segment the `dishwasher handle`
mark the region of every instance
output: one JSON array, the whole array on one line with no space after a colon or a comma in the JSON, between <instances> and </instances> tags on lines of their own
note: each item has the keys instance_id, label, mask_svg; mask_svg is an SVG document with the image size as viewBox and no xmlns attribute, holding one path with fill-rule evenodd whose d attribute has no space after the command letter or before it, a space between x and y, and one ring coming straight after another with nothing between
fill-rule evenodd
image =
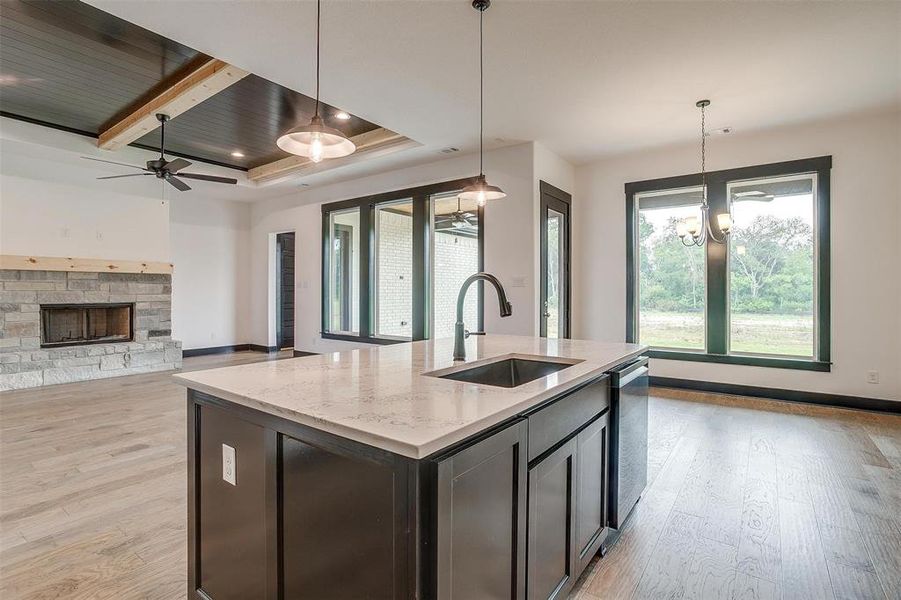
<instances>
[{"instance_id":1,"label":"dishwasher handle","mask_svg":"<svg viewBox=\"0 0 901 600\"><path fill-rule=\"evenodd\" d=\"M611 386L614 388L620 388L629 383L641 375L648 372L647 366L650 359L646 356L641 356L631 362L620 366L610 371L611 379ZM643 369L642 374L633 376L633 374Z\"/></svg>"},{"instance_id":2,"label":"dishwasher handle","mask_svg":"<svg viewBox=\"0 0 901 600\"><path fill-rule=\"evenodd\" d=\"M648 367L642 365L641 367L632 371L627 375L619 380L613 387L620 388L624 388L636 379L647 374L648 372Z\"/></svg>"}]
</instances>

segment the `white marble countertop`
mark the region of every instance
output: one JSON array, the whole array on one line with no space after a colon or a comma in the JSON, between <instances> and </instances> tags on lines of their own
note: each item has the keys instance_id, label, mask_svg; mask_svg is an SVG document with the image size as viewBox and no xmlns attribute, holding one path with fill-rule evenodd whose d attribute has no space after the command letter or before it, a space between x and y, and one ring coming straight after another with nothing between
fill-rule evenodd
<instances>
[{"instance_id":1,"label":"white marble countertop","mask_svg":"<svg viewBox=\"0 0 901 600\"><path fill-rule=\"evenodd\" d=\"M623 362L641 354L647 348L636 344L550 339L520 336L490 335L467 339L467 363L452 362L453 339L416 342L177 374L173 377L185 386L286 419L413 458L423 458L520 413ZM506 388L442 379L422 374L452 367L463 368L511 354L581 359L577 364L519 387Z\"/></svg>"}]
</instances>

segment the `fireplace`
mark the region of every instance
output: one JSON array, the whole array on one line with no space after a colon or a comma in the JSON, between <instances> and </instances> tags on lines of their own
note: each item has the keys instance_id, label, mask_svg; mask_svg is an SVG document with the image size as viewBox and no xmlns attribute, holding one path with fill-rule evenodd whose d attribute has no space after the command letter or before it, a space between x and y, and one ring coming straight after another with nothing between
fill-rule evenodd
<instances>
[{"instance_id":1,"label":"fireplace","mask_svg":"<svg viewBox=\"0 0 901 600\"><path fill-rule=\"evenodd\" d=\"M102 304L57 304L40 306L41 322L41 348L52 347L133 341L134 335L134 303L106 303Z\"/></svg>"}]
</instances>

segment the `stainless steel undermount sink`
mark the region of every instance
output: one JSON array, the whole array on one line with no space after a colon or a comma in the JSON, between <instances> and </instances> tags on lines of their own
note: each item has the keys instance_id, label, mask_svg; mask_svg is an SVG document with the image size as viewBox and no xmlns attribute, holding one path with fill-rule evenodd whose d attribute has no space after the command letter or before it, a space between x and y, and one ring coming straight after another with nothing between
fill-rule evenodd
<instances>
[{"instance_id":1,"label":"stainless steel undermount sink","mask_svg":"<svg viewBox=\"0 0 901 600\"><path fill-rule=\"evenodd\" d=\"M582 362L580 359L549 358L536 356L519 355L505 357L491 362L478 364L467 368L453 368L427 373L425 375L465 382L509 388L513 388L557 372Z\"/></svg>"}]
</instances>

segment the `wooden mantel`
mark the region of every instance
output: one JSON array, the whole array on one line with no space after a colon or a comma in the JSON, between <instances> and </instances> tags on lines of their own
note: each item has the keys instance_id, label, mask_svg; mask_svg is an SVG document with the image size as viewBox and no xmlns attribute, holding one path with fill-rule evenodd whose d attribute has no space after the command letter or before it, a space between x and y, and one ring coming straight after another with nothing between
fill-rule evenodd
<instances>
[{"instance_id":1,"label":"wooden mantel","mask_svg":"<svg viewBox=\"0 0 901 600\"><path fill-rule=\"evenodd\" d=\"M11 270L56 271L95 272L143 273L150 274L171 274L174 269L171 263L152 261L118 260L91 258L51 257L29 256L0 254L0 269Z\"/></svg>"}]
</instances>

